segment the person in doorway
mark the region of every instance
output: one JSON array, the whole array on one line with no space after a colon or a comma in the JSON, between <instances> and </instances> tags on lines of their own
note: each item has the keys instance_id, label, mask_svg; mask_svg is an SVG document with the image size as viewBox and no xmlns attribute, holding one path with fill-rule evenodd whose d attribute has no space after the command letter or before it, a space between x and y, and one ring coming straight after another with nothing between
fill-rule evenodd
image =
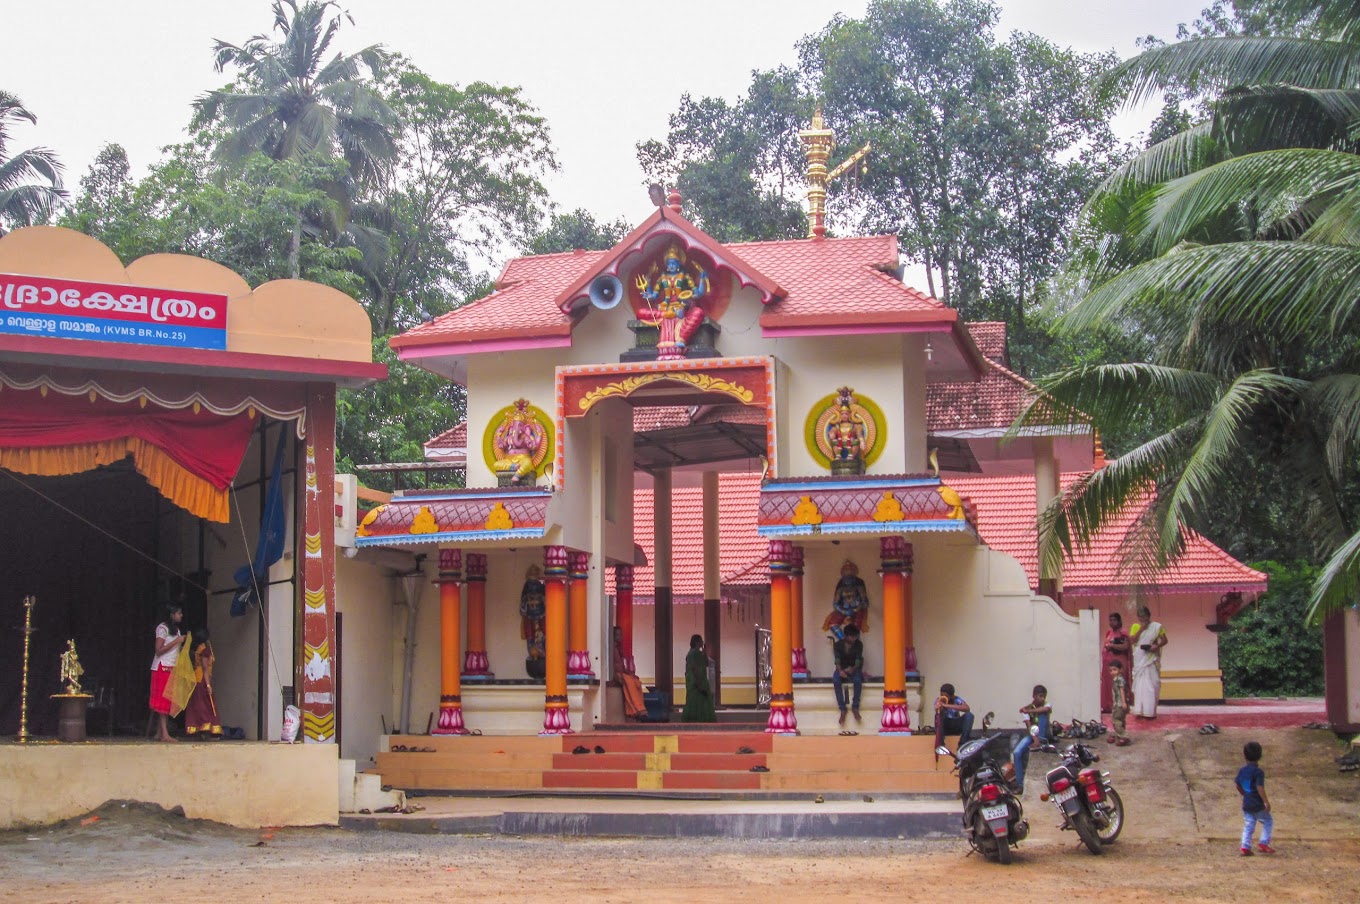
<instances>
[{"instance_id":1,"label":"person in doorway","mask_svg":"<svg viewBox=\"0 0 1360 904\"><path fill-rule=\"evenodd\" d=\"M1131 641L1129 633L1122 625L1122 614L1112 611L1108 616L1109 627L1105 635L1102 659L1101 712L1111 712L1113 707L1110 663L1117 661L1122 663L1123 674L1127 682L1132 674Z\"/></svg>"},{"instance_id":2,"label":"person in doorway","mask_svg":"<svg viewBox=\"0 0 1360 904\"><path fill-rule=\"evenodd\" d=\"M183 607L177 604L169 604L166 608L164 620L155 628L155 652L151 666L151 675L149 701L150 707L157 717L158 730L156 740L162 742L175 742L168 729L168 721L171 710L171 702L165 695L165 690L180 654L185 637L180 628L183 618Z\"/></svg>"},{"instance_id":3,"label":"person in doorway","mask_svg":"<svg viewBox=\"0 0 1360 904\"><path fill-rule=\"evenodd\" d=\"M941 685L935 707L937 734L937 746L942 743L944 736L958 734L960 747L970 740L975 717L965 699L957 695L955 688L950 682Z\"/></svg>"},{"instance_id":4,"label":"person in doorway","mask_svg":"<svg viewBox=\"0 0 1360 904\"><path fill-rule=\"evenodd\" d=\"M695 633L691 639L689 652L685 661L685 677L686 699L681 718L685 722L716 722L716 710L708 675L708 658L705 651L703 637Z\"/></svg>"},{"instance_id":5,"label":"person in doorway","mask_svg":"<svg viewBox=\"0 0 1360 904\"><path fill-rule=\"evenodd\" d=\"M614 677L620 686L627 718L641 720L646 710L640 678L626 667L627 660L623 646L623 628L616 625L613 629L613 660Z\"/></svg>"},{"instance_id":6,"label":"person in doorway","mask_svg":"<svg viewBox=\"0 0 1360 904\"><path fill-rule=\"evenodd\" d=\"M852 682L852 695L850 701L850 710L857 724L862 721L860 710L863 682L863 645L858 627L850 622L844 628L843 637L833 645L834 670L833 675L833 684L836 701L839 709L839 725L844 727L847 719L847 703L844 686L845 681Z\"/></svg>"},{"instance_id":7,"label":"person in doorway","mask_svg":"<svg viewBox=\"0 0 1360 904\"><path fill-rule=\"evenodd\" d=\"M1047 691L1044 685L1036 685L1033 689L1031 702L1021 707L1019 711L1025 718L1027 731L1015 748L1012 757L1015 774L1015 782L1020 794L1024 794L1024 784L1029 751L1036 739L1042 743L1050 740L1050 723L1051 707L1046 701ZM1036 724L1038 728L1037 735L1029 733L1028 728Z\"/></svg>"},{"instance_id":8,"label":"person in doorway","mask_svg":"<svg viewBox=\"0 0 1360 904\"><path fill-rule=\"evenodd\" d=\"M1148 607L1140 606L1138 610L1139 623L1133 636L1133 715L1143 719L1156 719L1161 685L1161 653L1168 641L1164 628L1154 620Z\"/></svg>"},{"instance_id":9,"label":"person in doorway","mask_svg":"<svg viewBox=\"0 0 1360 904\"><path fill-rule=\"evenodd\" d=\"M185 709L185 731L188 736L203 738L221 738L222 728L218 714L212 684L212 676L215 659L207 628L202 628L198 633L191 635L191 654L194 671L195 685Z\"/></svg>"}]
</instances>

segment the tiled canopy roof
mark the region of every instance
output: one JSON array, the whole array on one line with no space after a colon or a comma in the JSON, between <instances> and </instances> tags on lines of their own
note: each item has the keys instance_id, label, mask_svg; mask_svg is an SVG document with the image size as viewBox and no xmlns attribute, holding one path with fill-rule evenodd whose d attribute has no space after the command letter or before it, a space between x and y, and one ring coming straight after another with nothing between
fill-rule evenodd
<instances>
[{"instance_id":1,"label":"tiled canopy roof","mask_svg":"<svg viewBox=\"0 0 1360 904\"><path fill-rule=\"evenodd\" d=\"M447 458L453 456L465 458L467 449L467 422L462 422L454 427L436 436L424 443L426 458Z\"/></svg>"},{"instance_id":2,"label":"tiled canopy roof","mask_svg":"<svg viewBox=\"0 0 1360 904\"><path fill-rule=\"evenodd\" d=\"M979 382L937 382L927 386L927 428L931 432L1009 428L1038 392L1034 385L1008 368L1006 326L1004 322L967 323L967 329L987 361L987 366Z\"/></svg>"},{"instance_id":3,"label":"tiled canopy roof","mask_svg":"<svg viewBox=\"0 0 1360 904\"><path fill-rule=\"evenodd\" d=\"M1026 570L1033 588L1038 584L1036 542L1036 492L1032 474L994 477L951 477L947 483L975 506L978 533L988 546L1014 556ZM760 482L758 475L721 475L719 498L722 529L721 573L723 585L768 584L768 572L764 566L769 542L756 535ZM1182 559L1164 573L1157 587L1162 592L1220 592L1235 589L1245 592L1264 592L1267 576L1242 564L1203 537L1194 534ZM673 504L673 594L702 598L702 497L699 489L676 489ZM1119 573L1118 548L1136 517L1131 513L1100 535L1090 552L1067 564L1063 580L1065 594L1121 593L1127 588ZM634 498L635 538L651 562L654 554L652 491L639 491ZM649 598L654 580L650 566L635 568L635 594ZM1063 481L1069 483L1081 475L1066 474Z\"/></svg>"},{"instance_id":4,"label":"tiled canopy roof","mask_svg":"<svg viewBox=\"0 0 1360 904\"><path fill-rule=\"evenodd\" d=\"M951 477L949 484L975 502L978 534L990 546L1014 556L1026 570L1032 586L1038 585L1036 512L1037 506L1034 475L1012 475L989 477ZM1266 590L1266 575L1242 564L1202 536L1191 533L1184 556L1159 576L1157 588L1162 592L1186 592L1235 589L1254 593ZM1127 512L1098 536L1090 549L1065 565L1062 583L1066 594L1122 593L1128 586L1128 579L1121 574L1119 548L1128 536L1142 509ZM1072 473L1062 475L1066 487L1083 475Z\"/></svg>"},{"instance_id":5,"label":"tiled canopy roof","mask_svg":"<svg viewBox=\"0 0 1360 904\"><path fill-rule=\"evenodd\" d=\"M756 535L760 482L760 474L721 474L719 481L719 521L722 527L720 550L720 581L724 586L763 585L768 584L768 570L762 566L768 551L768 541ZM675 597L703 598L703 505L701 488L675 488L672 494L672 592ZM655 560L653 492L639 489L634 495L634 540L645 552L649 564L634 568L634 595L640 599L651 597L655 582L652 564ZM607 590L613 592L613 569L608 572Z\"/></svg>"},{"instance_id":6,"label":"tiled canopy roof","mask_svg":"<svg viewBox=\"0 0 1360 904\"><path fill-rule=\"evenodd\" d=\"M785 289L788 295L768 305L760 317L762 327L838 325L897 325L913 323L957 323L957 312L931 297L896 280L889 272L899 266L896 236L880 236L731 244L725 247ZM470 303L392 339L393 348L444 343L570 336L574 320L554 303L563 288L584 279L588 271L602 263L611 252L577 251L568 253L517 258L507 264L492 295Z\"/></svg>"}]
</instances>

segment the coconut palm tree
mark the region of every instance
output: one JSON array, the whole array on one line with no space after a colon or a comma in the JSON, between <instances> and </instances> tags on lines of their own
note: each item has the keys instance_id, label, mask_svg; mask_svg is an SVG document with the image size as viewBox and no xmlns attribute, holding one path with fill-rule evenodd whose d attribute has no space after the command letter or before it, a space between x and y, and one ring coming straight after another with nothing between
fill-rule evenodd
<instances>
[{"instance_id":1,"label":"coconut palm tree","mask_svg":"<svg viewBox=\"0 0 1360 904\"><path fill-rule=\"evenodd\" d=\"M26 109L18 98L8 92L0 91L0 236L9 228L30 225L45 218L65 195L61 182L62 167L52 150L40 147L21 151L11 157L8 153L12 127L22 121L36 123L36 116Z\"/></svg>"},{"instance_id":2,"label":"coconut palm tree","mask_svg":"<svg viewBox=\"0 0 1360 904\"><path fill-rule=\"evenodd\" d=\"M1034 420L1052 405L1079 407L1100 424L1155 423L1154 437L1066 492L1041 518L1041 554L1049 567L1088 541L1115 514L1155 493L1137 548L1128 549L1131 570L1156 569L1180 553L1186 531L1236 477L1245 461L1280 463L1273 476L1305 502L1319 557L1327 561L1312 598L1310 617L1317 618L1354 602L1360 585L1360 515L1354 507L1358 479L1354 453L1360 434L1360 112L1360 0L1278 0L1277 6L1303 25L1304 37L1216 37L1157 48L1123 64L1112 79L1133 100L1188 82L1218 93L1202 122L1144 152L1113 174L1087 204L1076 268L1091 290L1062 321L1068 333L1114 324L1143 331L1158 349L1150 362L1075 369L1043 382L1048 394L1023 417Z\"/></svg>"},{"instance_id":3,"label":"coconut palm tree","mask_svg":"<svg viewBox=\"0 0 1360 904\"><path fill-rule=\"evenodd\" d=\"M374 83L386 68L390 56L377 44L351 54L337 53L327 58L345 15L334 1L273 0L275 41L270 34L257 35L239 46L219 39L214 46L217 71L239 70L238 83L206 94L196 100L192 129L221 128L215 152L219 160L232 163L258 151L279 162L316 155L328 159L343 158L349 166L350 182L327 187L339 210L329 212L341 229L358 188L370 180L397 154L397 120ZM298 276L298 255L303 223L300 216L290 251L290 272Z\"/></svg>"}]
</instances>

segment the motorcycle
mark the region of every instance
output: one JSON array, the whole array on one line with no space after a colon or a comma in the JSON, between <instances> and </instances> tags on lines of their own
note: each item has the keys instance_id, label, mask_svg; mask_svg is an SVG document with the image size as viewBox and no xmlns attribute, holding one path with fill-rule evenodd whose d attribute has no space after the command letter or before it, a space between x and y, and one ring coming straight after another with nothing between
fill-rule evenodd
<instances>
[{"instance_id":1,"label":"motorcycle","mask_svg":"<svg viewBox=\"0 0 1360 904\"><path fill-rule=\"evenodd\" d=\"M1101 759L1093 749L1075 742L1060 753L1061 763L1046 774L1047 793L1040 794L1041 801L1051 799L1063 818L1061 829L1075 831L1090 852L1095 855L1102 854L1104 845L1115 843L1125 822L1122 800L1110 781L1109 774L1092 766ZM1059 752L1055 746L1049 745L1039 748L1048 752Z\"/></svg>"},{"instance_id":2,"label":"motorcycle","mask_svg":"<svg viewBox=\"0 0 1360 904\"><path fill-rule=\"evenodd\" d=\"M1011 744L1010 738L1003 733L994 736L976 739L960 746L957 752L951 752L944 744L936 747L936 755L953 757L959 782L959 797L964 802L963 827L973 849L1004 865L1012 861L1012 846L1027 838L1029 828L1024 816L1022 804L1012 788ZM988 720L984 720L984 732Z\"/></svg>"}]
</instances>

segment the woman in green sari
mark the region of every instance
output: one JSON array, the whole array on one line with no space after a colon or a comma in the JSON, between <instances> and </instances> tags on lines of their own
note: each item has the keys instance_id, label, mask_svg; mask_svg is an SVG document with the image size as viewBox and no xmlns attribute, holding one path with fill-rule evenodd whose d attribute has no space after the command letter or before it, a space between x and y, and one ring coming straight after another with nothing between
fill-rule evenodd
<instances>
[{"instance_id":1,"label":"woman in green sari","mask_svg":"<svg viewBox=\"0 0 1360 904\"><path fill-rule=\"evenodd\" d=\"M708 677L708 658L704 650L704 642L701 635L696 634L691 637L690 650L685 659L685 674L686 700L681 716L683 722L717 722L714 701Z\"/></svg>"}]
</instances>

